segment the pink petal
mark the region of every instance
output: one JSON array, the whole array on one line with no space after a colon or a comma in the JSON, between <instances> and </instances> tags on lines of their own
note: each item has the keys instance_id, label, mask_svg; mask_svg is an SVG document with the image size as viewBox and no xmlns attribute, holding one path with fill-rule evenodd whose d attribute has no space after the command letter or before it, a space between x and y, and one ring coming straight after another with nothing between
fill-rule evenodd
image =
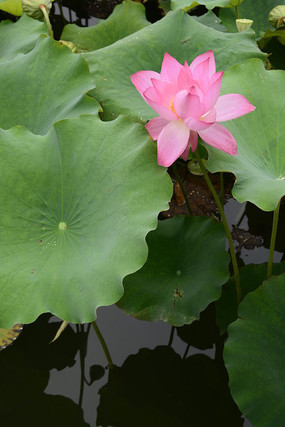
<instances>
[{"instance_id":1,"label":"pink petal","mask_svg":"<svg viewBox=\"0 0 285 427\"><path fill-rule=\"evenodd\" d=\"M171 107L173 103L174 97L177 91L177 87L176 83L171 83L156 79L152 79L152 82L153 86L157 92L158 95L161 103L166 106Z\"/></svg>"},{"instance_id":2,"label":"pink petal","mask_svg":"<svg viewBox=\"0 0 285 427\"><path fill-rule=\"evenodd\" d=\"M220 72L215 74L211 80L210 85L204 96L204 106L206 111L208 111L214 107L218 99L220 93L223 74L223 72Z\"/></svg>"},{"instance_id":3,"label":"pink petal","mask_svg":"<svg viewBox=\"0 0 285 427\"><path fill-rule=\"evenodd\" d=\"M198 118L200 117L203 111L199 96L189 94L187 90L183 90L176 94L174 101L174 108L176 113L180 118L185 119L189 117Z\"/></svg>"},{"instance_id":4,"label":"pink petal","mask_svg":"<svg viewBox=\"0 0 285 427\"><path fill-rule=\"evenodd\" d=\"M194 79L199 81L200 79L200 75L203 79L203 76L201 76L201 72L203 67L206 66L207 72L207 74L210 78L216 71L216 69L214 55L212 50L209 51L204 53L198 56L193 60L189 67L193 75ZM202 68L197 68L202 62L206 62Z\"/></svg>"},{"instance_id":5,"label":"pink petal","mask_svg":"<svg viewBox=\"0 0 285 427\"><path fill-rule=\"evenodd\" d=\"M212 126L212 123L208 123L198 119L190 117L191 118L188 118L184 119L185 124L189 130L197 131L201 131L205 130L211 126Z\"/></svg>"},{"instance_id":6,"label":"pink petal","mask_svg":"<svg viewBox=\"0 0 285 427\"><path fill-rule=\"evenodd\" d=\"M181 156L183 159L183 160L187 161L188 159L190 149L190 147L193 153L196 149L198 144L198 136L197 132L191 131L190 134L190 138L189 136L187 147L183 153L182 152Z\"/></svg>"},{"instance_id":7,"label":"pink petal","mask_svg":"<svg viewBox=\"0 0 285 427\"><path fill-rule=\"evenodd\" d=\"M151 79L154 78L158 78L158 80L160 76L157 72L151 71L140 71L131 75L131 80L134 85L145 101L144 93L148 87L152 87L152 84Z\"/></svg>"},{"instance_id":8,"label":"pink petal","mask_svg":"<svg viewBox=\"0 0 285 427\"><path fill-rule=\"evenodd\" d=\"M216 120L216 112L214 108L213 108L205 114L200 117L199 120L203 122L213 124Z\"/></svg>"},{"instance_id":9,"label":"pink petal","mask_svg":"<svg viewBox=\"0 0 285 427\"><path fill-rule=\"evenodd\" d=\"M157 101L156 103L153 99L153 88L149 88L144 92L144 96L147 103L161 116L165 119L168 120L177 120L178 118L176 114L169 108L161 104L158 95L157 96ZM150 95L152 97L149 97L149 93Z\"/></svg>"},{"instance_id":10,"label":"pink petal","mask_svg":"<svg viewBox=\"0 0 285 427\"><path fill-rule=\"evenodd\" d=\"M226 153L233 155L237 155L237 147L236 142L232 134L222 125L215 123L207 129L199 132L200 137L207 143L212 146Z\"/></svg>"},{"instance_id":11,"label":"pink petal","mask_svg":"<svg viewBox=\"0 0 285 427\"><path fill-rule=\"evenodd\" d=\"M234 119L241 116L251 112L257 108L251 104L244 96L237 94L226 94L228 95L223 95L219 97L215 105L215 109L217 114L216 121L220 122L229 120Z\"/></svg>"},{"instance_id":12,"label":"pink petal","mask_svg":"<svg viewBox=\"0 0 285 427\"><path fill-rule=\"evenodd\" d=\"M193 86L196 84L192 76L192 74L186 62L186 66L183 67L180 71L177 78L177 87L178 91L184 90L188 90Z\"/></svg>"},{"instance_id":13,"label":"pink petal","mask_svg":"<svg viewBox=\"0 0 285 427\"><path fill-rule=\"evenodd\" d=\"M169 121L161 117L156 117L148 122L145 126L145 127L152 138L153 140L157 140L159 135L163 129L169 122Z\"/></svg>"},{"instance_id":14,"label":"pink petal","mask_svg":"<svg viewBox=\"0 0 285 427\"><path fill-rule=\"evenodd\" d=\"M171 82L176 82L178 75L180 71L183 67L178 61L167 53L165 53L164 58L162 64L160 76L161 76L161 80L163 80Z\"/></svg>"},{"instance_id":15,"label":"pink petal","mask_svg":"<svg viewBox=\"0 0 285 427\"><path fill-rule=\"evenodd\" d=\"M164 127L158 138L157 144L158 156L158 163L159 165L167 167L174 163L177 158L180 157L187 147L188 142L190 133L189 129L185 126L183 120L179 120L168 123L168 125Z\"/></svg>"}]
</instances>

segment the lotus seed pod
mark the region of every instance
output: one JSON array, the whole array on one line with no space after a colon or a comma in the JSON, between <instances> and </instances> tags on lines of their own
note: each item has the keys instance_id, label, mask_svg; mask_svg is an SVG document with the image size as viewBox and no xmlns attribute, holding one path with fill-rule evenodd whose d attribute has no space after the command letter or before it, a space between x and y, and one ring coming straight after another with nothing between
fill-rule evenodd
<instances>
[{"instance_id":1,"label":"lotus seed pod","mask_svg":"<svg viewBox=\"0 0 285 427\"><path fill-rule=\"evenodd\" d=\"M236 26L238 30L238 32L241 32L246 30L250 28L251 28L252 24L253 24L253 20L247 19L236 19Z\"/></svg>"},{"instance_id":2,"label":"lotus seed pod","mask_svg":"<svg viewBox=\"0 0 285 427\"><path fill-rule=\"evenodd\" d=\"M48 13L50 12L52 5L51 0L22 0L22 6L24 11L28 16L33 18L35 19L39 19L43 18L43 13L40 8L41 5L44 5L46 8Z\"/></svg>"},{"instance_id":3,"label":"lotus seed pod","mask_svg":"<svg viewBox=\"0 0 285 427\"><path fill-rule=\"evenodd\" d=\"M60 40L59 39L59 43L64 45L68 47L73 53L77 53L78 52L77 45L70 41Z\"/></svg>"},{"instance_id":4,"label":"lotus seed pod","mask_svg":"<svg viewBox=\"0 0 285 427\"><path fill-rule=\"evenodd\" d=\"M275 28L277 28L283 25L285 25L285 5L279 5L272 9L270 13L269 14L269 23Z\"/></svg>"}]
</instances>

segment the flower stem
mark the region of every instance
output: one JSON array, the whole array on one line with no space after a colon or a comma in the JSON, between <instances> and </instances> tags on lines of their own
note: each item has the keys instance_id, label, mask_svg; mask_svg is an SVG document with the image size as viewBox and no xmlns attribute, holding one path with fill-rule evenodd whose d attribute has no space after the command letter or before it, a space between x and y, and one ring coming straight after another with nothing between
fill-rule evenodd
<instances>
[{"instance_id":1,"label":"flower stem","mask_svg":"<svg viewBox=\"0 0 285 427\"><path fill-rule=\"evenodd\" d=\"M279 211L280 207L281 199L280 199L275 210L274 211L273 220L271 237L270 246L269 256L267 272L267 278L269 278L272 274L272 268L274 252L276 239L278 225Z\"/></svg>"},{"instance_id":2,"label":"flower stem","mask_svg":"<svg viewBox=\"0 0 285 427\"><path fill-rule=\"evenodd\" d=\"M182 182L181 178L180 177L175 164L173 162L172 167L172 169L174 173L176 181L178 182L185 200L186 205L189 213L192 217L193 216L192 209L191 209L187 194Z\"/></svg>"},{"instance_id":3,"label":"flower stem","mask_svg":"<svg viewBox=\"0 0 285 427\"><path fill-rule=\"evenodd\" d=\"M114 367L110 353L108 349L105 341L95 321L94 322L93 320L92 325L99 340L105 355L108 362L109 367L112 368Z\"/></svg>"},{"instance_id":4,"label":"flower stem","mask_svg":"<svg viewBox=\"0 0 285 427\"><path fill-rule=\"evenodd\" d=\"M45 22L47 27L48 33L51 38L54 38L52 27L49 19L49 15L47 9L45 5L41 4L39 7L42 12L43 13Z\"/></svg>"},{"instance_id":5,"label":"flower stem","mask_svg":"<svg viewBox=\"0 0 285 427\"><path fill-rule=\"evenodd\" d=\"M235 11L236 19L240 19L239 18L238 6L235 6Z\"/></svg>"},{"instance_id":6,"label":"flower stem","mask_svg":"<svg viewBox=\"0 0 285 427\"><path fill-rule=\"evenodd\" d=\"M232 238L230 230L227 221L222 204L210 179L203 163L197 150L196 149L195 154L196 158L209 188L215 200L220 213L221 219L225 229L226 234L228 239L230 252L235 280L237 297L238 305L241 301L242 295L240 283L240 279L238 266L235 252Z\"/></svg>"}]
</instances>

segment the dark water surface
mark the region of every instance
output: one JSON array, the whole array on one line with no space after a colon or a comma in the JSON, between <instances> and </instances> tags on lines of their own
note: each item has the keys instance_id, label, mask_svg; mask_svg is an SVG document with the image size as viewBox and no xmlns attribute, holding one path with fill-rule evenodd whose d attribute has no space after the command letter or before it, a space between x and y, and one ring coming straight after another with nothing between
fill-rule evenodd
<instances>
[{"instance_id":1,"label":"dark water surface","mask_svg":"<svg viewBox=\"0 0 285 427\"><path fill-rule=\"evenodd\" d=\"M222 342L215 324L213 306L209 306L199 323L173 330L170 325L163 322L150 323L127 317L116 305L99 309L97 323L105 339L115 366L110 369L94 329L87 326L70 325L56 342L49 344L60 325L59 320L47 314L42 316L33 324L25 326L23 333L15 343L0 353L0 427L35 426L52 426L173 427L202 427L215 426L219 427L252 426L249 422L244 420L230 395L227 374L222 361ZM246 263L260 263L268 260L267 236L270 232L271 214L258 213L254 207L247 205L239 228L246 230L255 215L255 232L263 234L263 246L248 249L241 247L241 259ZM229 222L237 224L244 210L236 201L230 199L225 208ZM277 241L276 262L281 261L283 248L279 247Z\"/></svg>"}]
</instances>

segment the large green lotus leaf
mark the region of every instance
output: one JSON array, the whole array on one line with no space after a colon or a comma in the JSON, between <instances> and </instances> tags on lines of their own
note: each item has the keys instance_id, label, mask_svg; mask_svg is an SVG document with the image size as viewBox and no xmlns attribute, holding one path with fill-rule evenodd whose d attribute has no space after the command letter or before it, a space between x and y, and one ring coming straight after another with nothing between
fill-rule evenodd
<instances>
[{"instance_id":1,"label":"large green lotus leaf","mask_svg":"<svg viewBox=\"0 0 285 427\"><path fill-rule=\"evenodd\" d=\"M285 334L284 330L285 316L285 275L273 276L254 292L249 294L241 304L239 310L239 319L228 328L228 340L225 345L224 356L229 375L231 392L234 399L245 416L255 427L274 427L283 425L285 416L284 396L285 384Z\"/></svg>"},{"instance_id":2,"label":"large green lotus leaf","mask_svg":"<svg viewBox=\"0 0 285 427\"><path fill-rule=\"evenodd\" d=\"M45 23L39 21L28 17L25 13L16 23L7 20L0 22L0 60L14 57L18 54L25 54L32 50L36 44L41 33L42 34L47 34L47 31Z\"/></svg>"},{"instance_id":3,"label":"large green lotus leaf","mask_svg":"<svg viewBox=\"0 0 285 427\"><path fill-rule=\"evenodd\" d=\"M46 136L33 135L23 127L16 127L9 130L0 130L0 164L1 174L0 197L0 291L1 301L0 326L6 329L16 323L30 323L41 313L49 311L66 321L85 323L95 319L97 306L109 305L121 298L123 291L122 278L142 267L147 256L146 234L156 227L158 211L167 209L172 192L172 183L164 168L157 165L155 148L142 125L136 124L123 117L106 124L94 115L84 115L76 119L57 122Z\"/></svg>"},{"instance_id":4,"label":"large green lotus leaf","mask_svg":"<svg viewBox=\"0 0 285 427\"><path fill-rule=\"evenodd\" d=\"M190 63L196 56L210 49L214 50L218 70L227 69L231 66L252 57L265 58L256 45L254 33L246 32L234 34L223 33L200 23L185 13L179 10L168 14L161 20L105 48L88 53L82 54L90 66L90 70L96 82L96 88L92 93L103 106L105 120L110 120L114 118L120 113L128 115L134 120L144 122L154 117L156 113L146 104L131 82L130 75L141 70L152 70L160 72L163 57L166 51L182 63L186 60Z\"/></svg>"},{"instance_id":5,"label":"large green lotus leaf","mask_svg":"<svg viewBox=\"0 0 285 427\"><path fill-rule=\"evenodd\" d=\"M221 292L221 287L227 280L229 276L228 266L229 262L229 256L225 249L225 234L222 224L214 222L210 218L200 217L177 216L171 219L159 222L158 228L147 236L147 241L149 248L149 254L147 262L140 270L124 279L125 294L118 304L125 312L140 319L152 321L164 320L176 326L188 324L199 318L199 314L214 300L218 298Z\"/></svg>"},{"instance_id":6,"label":"large green lotus leaf","mask_svg":"<svg viewBox=\"0 0 285 427\"><path fill-rule=\"evenodd\" d=\"M222 294L216 304L216 320L221 332L224 333L227 329L228 325L237 319L237 315L238 309L235 282L234 277L231 277L229 281L222 287ZM240 269L240 276L242 292L242 297L245 298L248 293L253 291L259 287L266 278L267 272L267 263L255 265L253 264L246 265ZM285 262L277 264L273 264L273 274L279 274L285 271Z\"/></svg>"},{"instance_id":7,"label":"large green lotus leaf","mask_svg":"<svg viewBox=\"0 0 285 427\"><path fill-rule=\"evenodd\" d=\"M238 156L232 156L207 145L209 156L208 167L211 172L222 171L228 171L234 173L237 179L233 189L233 195L239 202L250 201L263 210L267 211L274 210L279 200L285 193L285 146L284 142L285 126L283 115L285 104L284 92L279 89L285 86L285 71L266 71L262 62L256 59L252 59L243 64L234 67L223 75L222 93L238 93L243 95L256 107L255 111L240 118L223 123L232 133L236 139L238 148Z\"/></svg>"},{"instance_id":8,"label":"large green lotus leaf","mask_svg":"<svg viewBox=\"0 0 285 427\"><path fill-rule=\"evenodd\" d=\"M0 10L2 10L10 14L17 16L21 16L23 12L22 4L21 0L0 0Z\"/></svg>"},{"instance_id":9,"label":"large green lotus leaf","mask_svg":"<svg viewBox=\"0 0 285 427\"><path fill-rule=\"evenodd\" d=\"M19 55L10 60L0 62L0 108L1 112L0 119L0 128L7 129L17 125L23 125L35 134L46 134L53 124L57 121L64 118L73 118L85 113L97 113L100 106L96 101L84 93L95 86L86 63L81 57L73 54L71 50L48 37L41 36L33 50L25 55Z\"/></svg>"},{"instance_id":10,"label":"large green lotus leaf","mask_svg":"<svg viewBox=\"0 0 285 427\"><path fill-rule=\"evenodd\" d=\"M117 5L112 13L106 21L100 21L97 25L87 28L83 28L74 24L70 24L65 26L62 34L61 39L73 42L81 49L89 51L96 50L107 46L151 24L145 19L145 9L143 5L139 3L130 1L125 1L121 4Z\"/></svg>"}]
</instances>

